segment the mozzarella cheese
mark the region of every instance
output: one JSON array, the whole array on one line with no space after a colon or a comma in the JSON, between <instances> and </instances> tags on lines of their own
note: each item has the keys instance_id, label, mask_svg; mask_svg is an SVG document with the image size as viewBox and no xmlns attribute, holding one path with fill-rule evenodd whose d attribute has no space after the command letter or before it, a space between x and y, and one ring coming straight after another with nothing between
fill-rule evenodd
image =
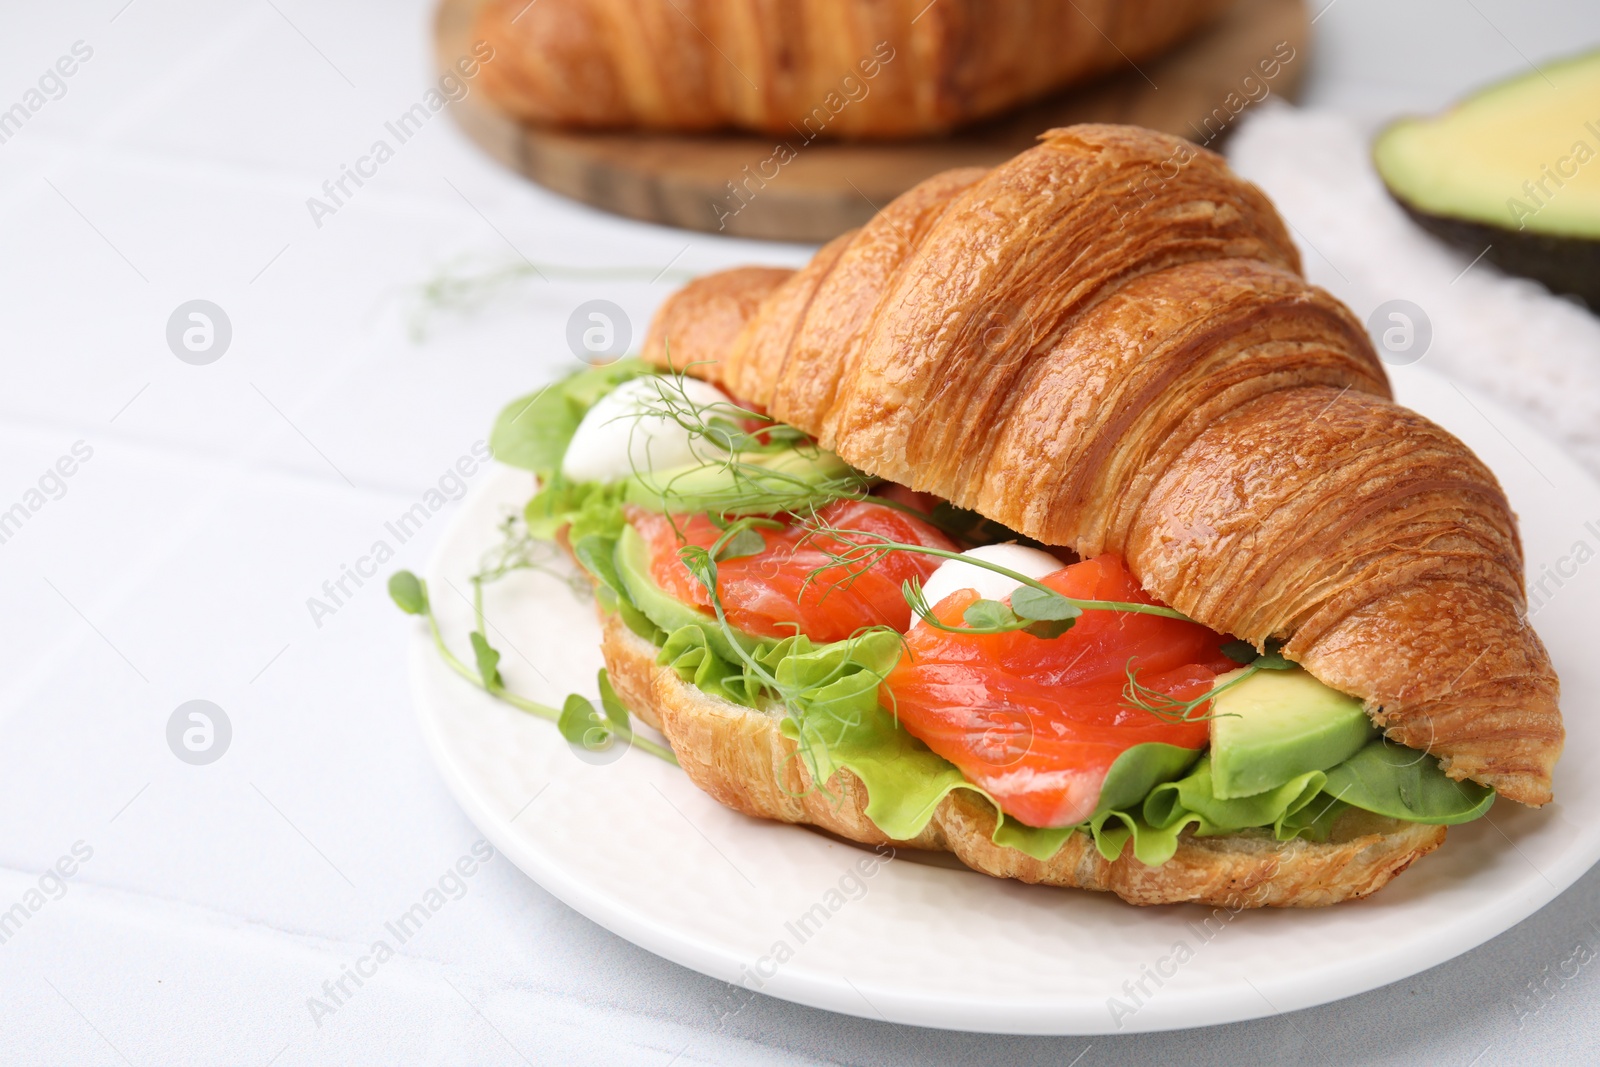
<instances>
[{"instance_id":1,"label":"mozzarella cheese","mask_svg":"<svg viewBox=\"0 0 1600 1067\"><path fill-rule=\"evenodd\" d=\"M609 482L628 477L637 472L659 471L720 459L726 454L665 413L668 406L682 408L685 401L699 412L717 405L731 408L732 400L715 386L695 378L681 378L682 396L673 380L653 375L626 381L595 403L581 420L564 455L561 468L563 476L571 482Z\"/></svg>"},{"instance_id":2,"label":"mozzarella cheese","mask_svg":"<svg viewBox=\"0 0 1600 1067\"><path fill-rule=\"evenodd\" d=\"M964 589L974 589L985 599L1002 600L1022 584L997 572L956 560L946 560L923 585L927 603L934 605L951 594ZM974 548L962 553L962 557L969 557L1002 566L1033 579L1039 579L1066 566L1059 559L1042 550L1011 544L996 544Z\"/></svg>"}]
</instances>

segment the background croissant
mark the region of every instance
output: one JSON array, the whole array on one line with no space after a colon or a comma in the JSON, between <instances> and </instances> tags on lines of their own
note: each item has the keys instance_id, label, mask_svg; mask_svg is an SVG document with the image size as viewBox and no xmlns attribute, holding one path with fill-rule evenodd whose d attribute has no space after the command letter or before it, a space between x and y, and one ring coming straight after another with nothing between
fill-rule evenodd
<instances>
[{"instance_id":1,"label":"background croissant","mask_svg":"<svg viewBox=\"0 0 1600 1067\"><path fill-rule=\"evenodd\" d=\"M1215 155L1175 138L1131 127L1087 125L1055 130L1002 167L941 173L898 198L867 226L833 240L798 272L742 267L696 280L662 307L645 342L645 357L687 368L810 433L858 468L980 511L1026 535L1085 554L1119 552L1151 594L1216 630L1261 644L1271 638L1323 683L1361 698L1392 740L1434 754L1451 777L1475 779L1524 804L1546 803L1563 738L1556 678L1543 645L1526 621L1521 544L1506 498L1490 471L1452 435L1392 401L1386 377L1361 326L1340 302L1300 278L1298 255L1270 202Z\"/></svg>"},{"instance_id":2,"label":"background croissant","mask_svg":"<svg viewBox=\"0 0 1600 1067\"><path fill-rule=\"evenodd\" d=\"M570 127L699 131L735 127L792 135L858 138L901 137L943 132L1160 51L1230 4L1228 0L1008 0L1003 3L955 0L540 0L488 0L473 34L493 46L496 59L483 67L485 89L507 113L530 123Z\"/></svg>"}]
</instances>

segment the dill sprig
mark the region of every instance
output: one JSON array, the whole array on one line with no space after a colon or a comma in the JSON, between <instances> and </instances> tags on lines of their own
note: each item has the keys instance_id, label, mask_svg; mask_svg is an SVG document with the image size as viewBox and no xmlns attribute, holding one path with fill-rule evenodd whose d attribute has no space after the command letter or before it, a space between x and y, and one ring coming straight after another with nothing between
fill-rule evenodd
<instances>
[{"instance_id":1,"label":"dill sprig","mask_svg":"<svg viewBox=\"0 0 1600 1067\"><path fill-rule=\"evenodd\" d=\"M489 625L484 610L484 587L518 571L533 570L562 579L578 596L592 589L589 582L568 568L557 566L560 551L554 544L531 537L521 517L512 513L500 522L501 541L480 556L479 570L470 576L474 628L468 635L473 654L471 666L461 660L447 644L433 610L426 583L409 571L396 572L387 583L391 598L405 613L424 617L437 650L447 667L492 697L529 714L554 722L567 741L593 751L605 749L617 740L674 764L678 762L670 749L635 733L626 709L618 699L603 668L598 675L602 710L598 712L587 698L571 693L559 709L530 699L508 689L499 668L501 653L488 640Z\"/></svg>"}]
</instances>

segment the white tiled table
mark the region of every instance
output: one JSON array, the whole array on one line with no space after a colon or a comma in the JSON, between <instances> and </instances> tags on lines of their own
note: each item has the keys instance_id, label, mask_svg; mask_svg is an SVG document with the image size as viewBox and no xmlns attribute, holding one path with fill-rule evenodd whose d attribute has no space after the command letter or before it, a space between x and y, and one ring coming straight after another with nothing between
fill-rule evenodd
<instances>
[{"instance_id":1,"label":"white tiled table","mask_svg":"<svg viewBox=\"0 0 1600 1067\"><path fill-rule=\"evenodd\" d=\"M500 403L570 365L565 318L580 301L603 296L627 308L637 335L677 277L648 278L668 265L695 273L747 261L801 264L809 250L687 234L613 219L539 191L482 159L441 113L318 227L305 204L425 92L429 77L426 1L103 0L10 6L0 19L0 110L10 106L80 40L93 53L0 148L0 511L22 501L61 456L93 450L0 547L0 912L27 897L61 856L90 854L63 883L46 877L42 907L0 929L0 1061L11 1063L796 1063L1477 1062L1594 1060L1600 989L1585 969L1519 1022L1513 998L1582 944L1600 947L1600 875L1590 875L1533 919L1467 956L1393 987L1305 1013L1206 1031L1096 1041L992 1038L890 1026L760 999L723 1025L724 987L653 957L580 918L498 858L334 1013L315 1019L306 1005L479 838L442 787L413 728L404 661L406 624L372 580L316 621L305 604L387 534L385 528L479 440ZM1320 18L1309 100L1369 117L1438 105L1483 78L1600 38L1593 5L1339 0ZM493 266L525 257L543 263L639 267L637 280L522 282L473 315L436 314L415 338L416 286L463 256ZM165 741L168 716L191 698L220 704L234 731L226 756L205 768L178 761ZM165 344L168 315L196 297L216 302L232 321L232 346L212 365L180 363ZM419 566L444 525L441 514L403 545L392 565Z\"/></svg>"}]
</instances>

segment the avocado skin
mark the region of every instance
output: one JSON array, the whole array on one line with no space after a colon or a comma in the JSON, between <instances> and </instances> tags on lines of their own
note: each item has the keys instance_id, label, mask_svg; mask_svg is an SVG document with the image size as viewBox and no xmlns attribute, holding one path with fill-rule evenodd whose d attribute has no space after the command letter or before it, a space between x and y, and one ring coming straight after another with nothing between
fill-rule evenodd
<instances>
[{"instance_id":1,"label":"avocado skin","mask_svg":"<svg viewBox=\"0 0 1600 1067\"><path fill-rule=\"evenodd\" d=\"M1413 221L1434 236L1470 255L1475 255L1489 248L1483 257L1505 272L1539 281L1556 293L1578 296L1591 311L1600 311L1600 241L1586 238L1564 237L1517 230L1426 212L1408 203L1391 189L1390 194Z\"/></svg>"}]
</instances>

